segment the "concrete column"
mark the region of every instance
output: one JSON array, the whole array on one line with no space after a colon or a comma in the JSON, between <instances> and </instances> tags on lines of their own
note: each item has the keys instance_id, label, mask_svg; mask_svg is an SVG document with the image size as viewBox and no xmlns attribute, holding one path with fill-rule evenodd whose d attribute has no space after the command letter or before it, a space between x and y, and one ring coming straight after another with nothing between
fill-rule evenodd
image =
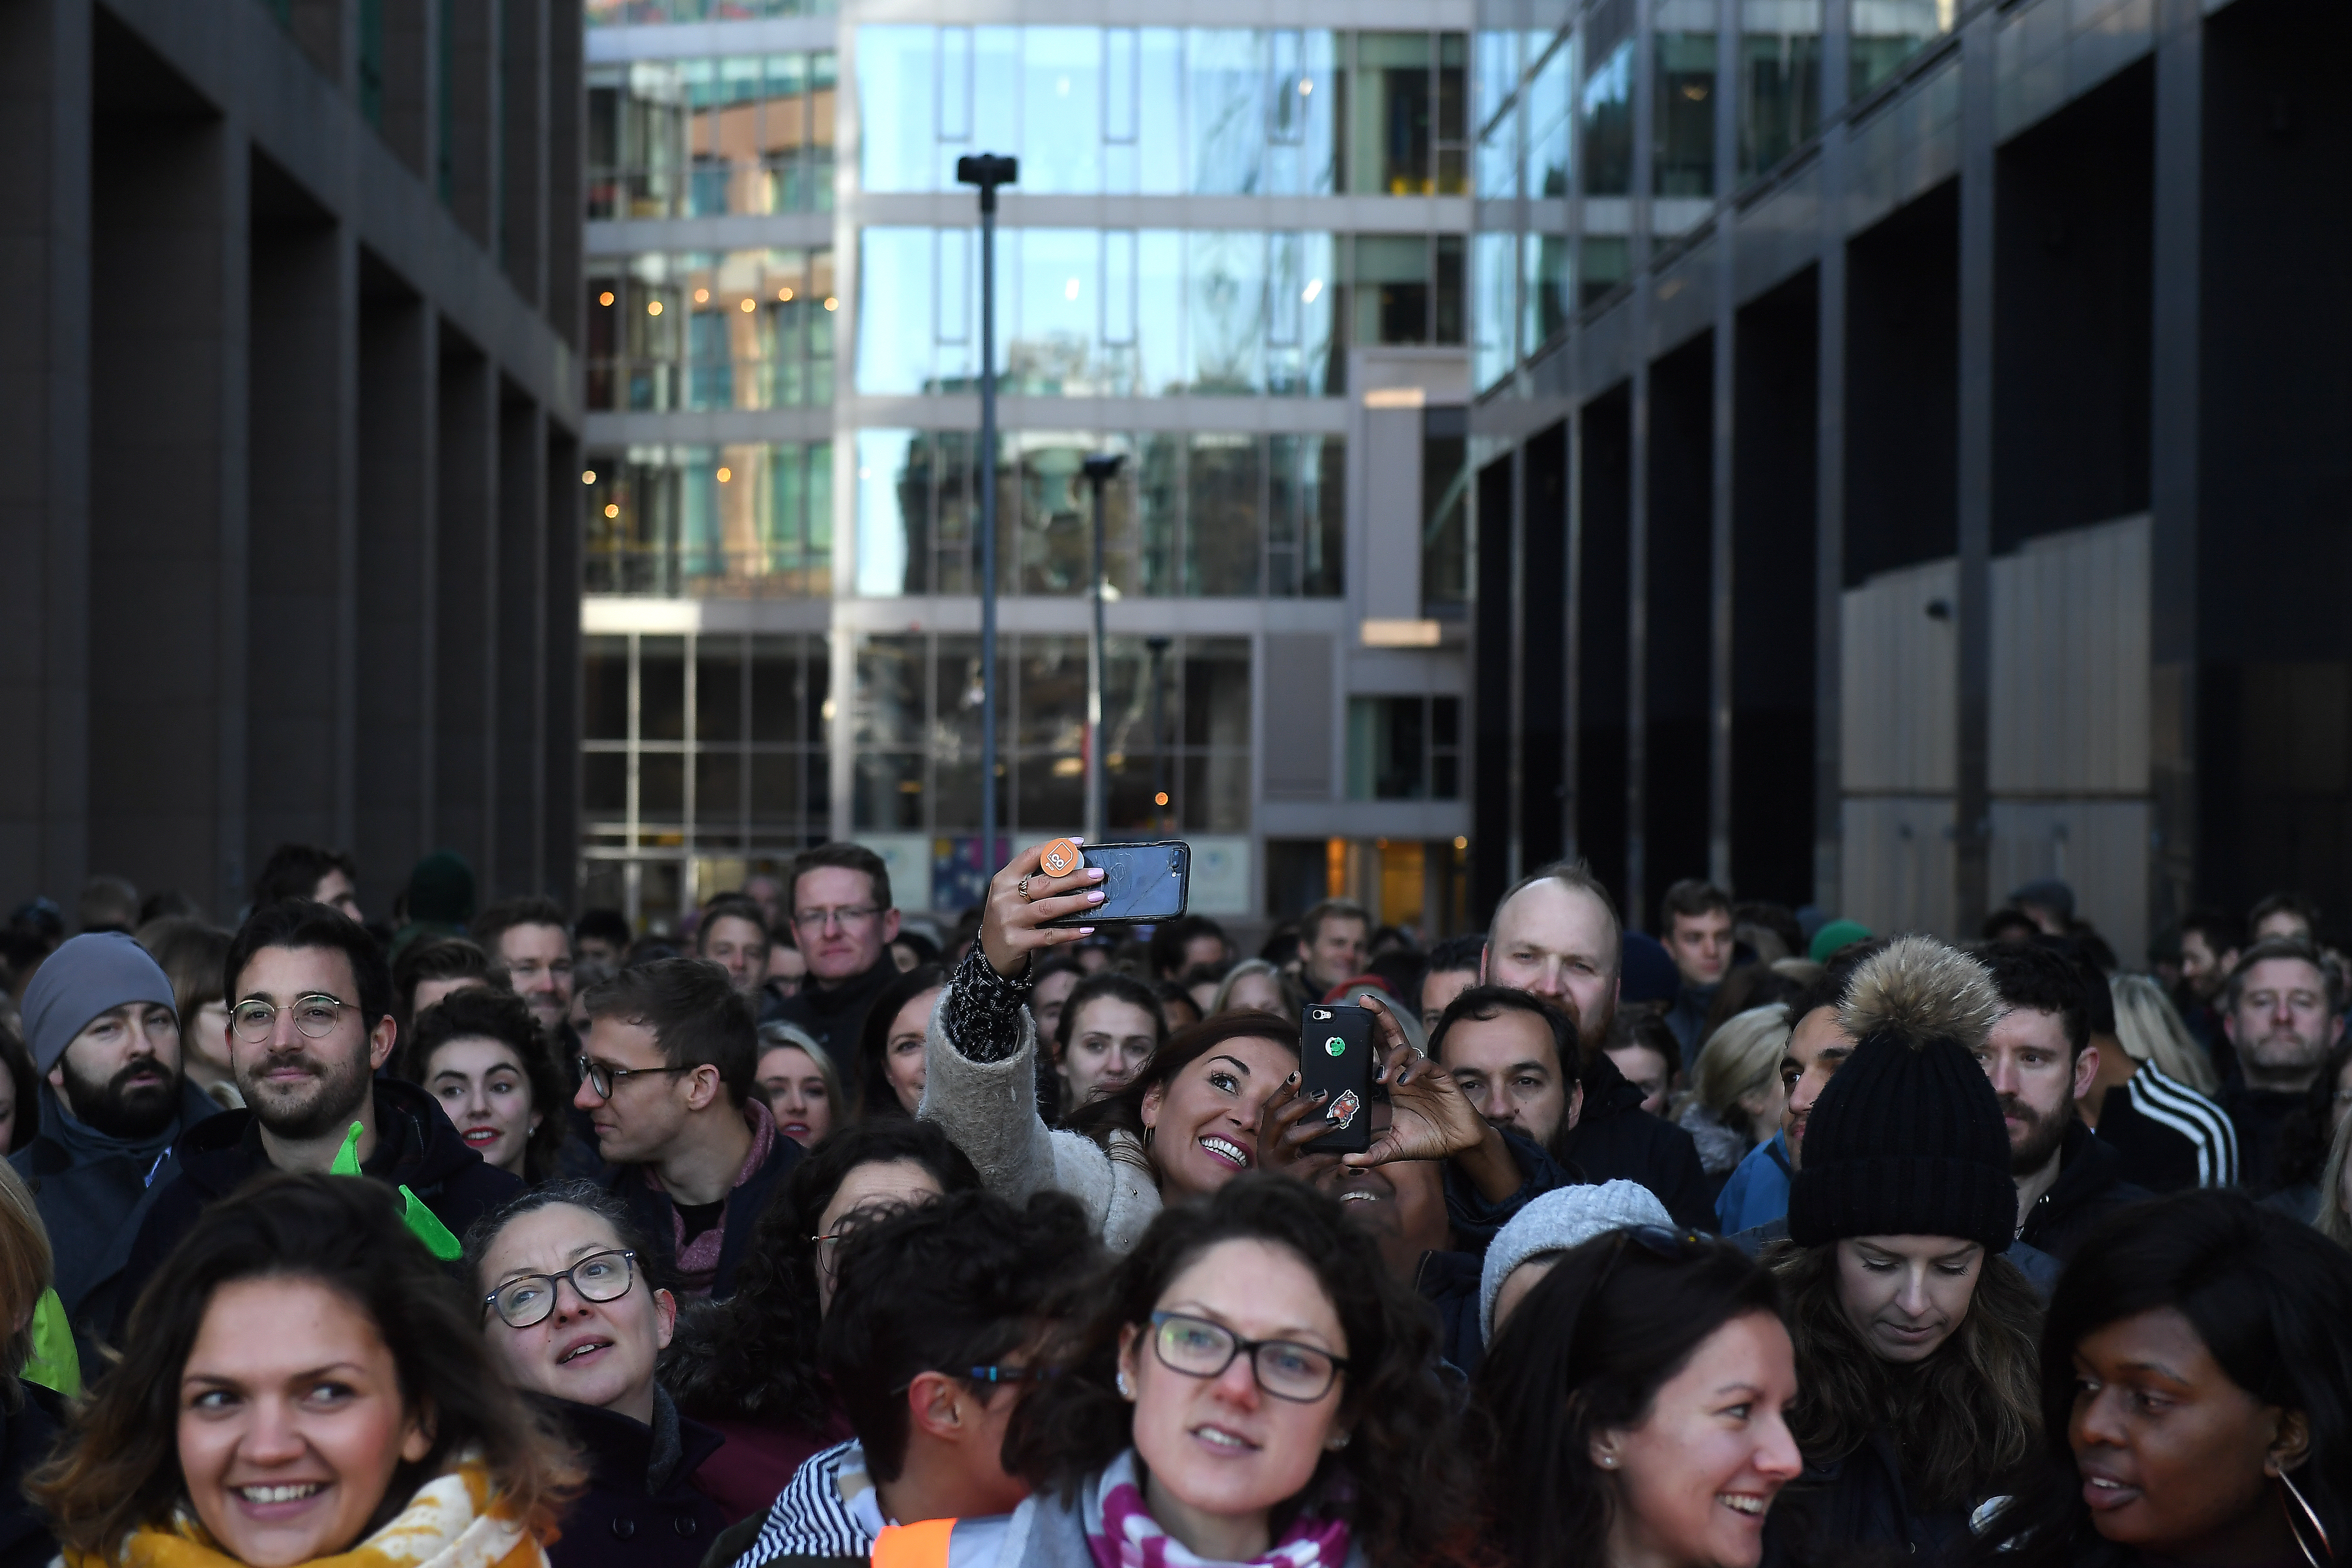
<instances>
[{"instance_id":1,"label":"concrete column","mask_svg":"<svg viewBox=\"0 0 2352 1568\"><path fill-rule=\"evenodd\" d=\"M550 425L546 457L548 497L542 599L544 721L535 794L541 804L541 843L535 871L537 888L569 906L576 891L579 843L581 634L580 629L582 580L580 512L582 454L576 436Z\"/></svg>"},{"instance_id":2,"label":"concrete column","mask_svg":"<svg viewBox=\"0 0 2352 1568\"><path fill-rule=\"evenodd\" d=\"M278 842L350 844L354 818L357 640L358 253L355 238L266 162L257 160L251 251L249 437L262 460L251 465L247 683L256 763L247 779L247 806L256 864Z\"/></svg>"},{"instance_id":3,"label":"concrete column","mask_svg":"<svg viewBox=\"0 0 2352 1568\"><path fill-rule=\"evenodd\" d=\"M0 889L12 902L36 890L68 898L85 876L87 834L90 441L88 346L90 326L92 15L89 0L22 0L0 9L0 144L11 149L0 166L0 261L21 307L0 319L0 557L11 564L0 576L0 735L7 736L15 761L0 773Z\"/></svg>"},{"instance_id":4,"label":"concrete column","mask_svg":"<svg viewBox=\"0 0 2352 1568\"><path fill-rule=\"evenodd\" d=\"M1815 458L1813 814L1813 897L1823 909L1837 909L1842 894L1842 676L1841 598L1844 574L1847 222L1843 199L1849 153L1843 121L1832 121L1844 107L1850 66L1851 0L1824 0L1822 85L1822 134L1820 153L1820 188L1828 195L1820 204Z\"/></svg>"},{"instance_id":5,"label":"concrete column","mask_svg":"<svg viewBox=\"0 0 2352 1568\"><path fill-rule=\"evenodd\" d=\"M2198 849L2197 691L2201 281L2203 34L2201 9L2193 0L2163 0L2155 68L2150 426L2152 786L2157 812L2149 889L2150 927L2158 930L2183 915L2194 901Z\"/></svg>"},{"instance_id":6,"label":"concrete column","mask_svg":"<svg viewBox=\"0 0 2352 1568\"><path fill-rule=\"evenodd\" d=\"M436 37L436 62L449 62L450 76L437 84L446 107L436 106L437 119L448 136L447 144L437 149L445 171L442 193L461 226L496 255L499 122L498 37L500 25L499 6L482 0L458 0L443 7L436 23L452 26L455 37L445 42Z\"/></svg>"},{"instance_id":7,"label":"concrete column","mask_svg":"<svg viewBox=\"0 0 2352 1568\"><path fill-rule=\"evenodd\" d=\"M1961 144L1959 181L1958 519L1959 670L1955 891L1958 931L1976 931L1990 906L1989 762L1990 664L1990 562L1993 522L1995 238L1997 17L1986 13L1967 25L1961 41Z\"/></svg>"},{"instance_id":8,"label":"concrete column","mask_svg":"<svg viewBox=\"0 0 2352 1568\"><path fill-rule=\"evenodd\" d=\"M493 784L496 758L490 743L496 720L499 411L497 367L444 325L441 331L437 509L435 552L435 803L431 847L453 848L467 857L486 896L493 879Z\"/></svg>"},{"instance_id":9,"label":"concrete column","mask_svg":"<svg viewBox=\"0 0 2352 1568\"><path fill-rule=\"evenodd\" d=\"M148 888L179 888L226 918L242 903L247 871L247 638L249 145L238 123L200 115L189 89L126 33L112 30L94 64L99 79L140 84L94 118L92 172L89 620L89 846L92 870L122 870ZM320 626L313 646L332 646L332 627Z\"/></svg>"},{"instance_id":10,"label":"concrete column","mask_svg":"<svg viewBox=\"0 0 2352 1568\"><path fill-rule=\"evenodd\" d=\"M503 0L503 70L500 85L501 227L504 271L524 300L536 307L545 300L550 216L548 137L550 12L552 0ZM583 207L573 205L570 221L576 228Z\"/></svg>"},{"instance_id":11,"label":"concrete column","mask_svg":"<svg viewBox=\"0 0 2352 1568\"><path fill-rule=\"evenodd\" d=\"M583 163L585 96L583 79L584 50L583 9L578 5L554 4L548 10L547 47L545 183L542 194L547 249L547 288L542 311L562 340L579 349L583 303L581 289L583 227L581 215L586 210ZM567 846L563 858L568 865L574 851Z\"/></svg>"},{"instance_id":12,"label":"concrete column","mask_svg":"<svg viewBox=\"0 0 2352 1568\"><path fill-rule=\"evenodd\" d=\"M436 760L436 525L438 488L437 343L431 308L391 274L363 259L360 322L358 602L356 824L350 842L362 871L362 895L372 913L381 911L414 861L432 847Z\"/></svg>"},{"instance_id":13,"label":"concrete column","mask_svg":"<svg viewBox=\"0 0 2352 1568\"><path fill-rule=\"evenodd\" d=\"M493 865L486 872L488 887L501 896L542 889L541 783L548 716L546 709L548 474L546 457L547 423L543 408L516 397L500 408L499 471L499 502L496 534L496 684L491 740L496 795Z\"/></svg>"},{"instance_id":14,"label":"concrete column","mask_svg":"<svg viewBox=\"0 0 2352 1568\"><path fill-rule=\"evenodd\" d=\"M1707 877L1722 888L1732 882L1735 535L1736 311L1738 235L1737 209L1720 204L1714 248L1715 316L1712 374L1710 640L1708 716ZM1720 199L1738 185L1738 113L1742 20L1740 0L1717 0L1717 37L1715 100L1714 189Z\"/></svg>"}]
</instances>

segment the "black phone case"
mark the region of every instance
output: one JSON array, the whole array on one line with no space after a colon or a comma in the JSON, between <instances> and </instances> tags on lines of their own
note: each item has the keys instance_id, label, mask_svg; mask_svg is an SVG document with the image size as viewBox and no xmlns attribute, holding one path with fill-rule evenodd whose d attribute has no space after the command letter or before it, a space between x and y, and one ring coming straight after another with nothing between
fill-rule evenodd
<instances>
[{"instance_id":1,"label":"black phone case","mask_svg":"<svg viewBox=\"0 0 2352 1568\"><path fill-rule=\"evenodd\" d=\"M1178 850L1178 897L1175 913L1138 916L1116 916L1085 913L1045 922L1047 928L1066 928L1081 926L1112 926L1161 923L1183 916L1189 905L1190 846L1186 841L1175 840L1143 843L1120 843L1085 847L1082 851L1085 865L1095 866L1097 851L1150 850Z\"/></svg>"},{"instance_id":2,"label":"black phone case","mask_svg":"<svg viewBox=\"0 0 2352 1568\"><path fill-rule=\"evenodd\" d=\"M1307 1152L1341 1154L1365 1152L1371 1138L1370 1108L1373 1096L1375 1017L1370 1011L1352 1004L1311 1005L1305 1009L1300 1043L1302 1093L1328 1092L1321 1115L1333 1130L1306 1144Z\"/></svg>"}]
</instances>

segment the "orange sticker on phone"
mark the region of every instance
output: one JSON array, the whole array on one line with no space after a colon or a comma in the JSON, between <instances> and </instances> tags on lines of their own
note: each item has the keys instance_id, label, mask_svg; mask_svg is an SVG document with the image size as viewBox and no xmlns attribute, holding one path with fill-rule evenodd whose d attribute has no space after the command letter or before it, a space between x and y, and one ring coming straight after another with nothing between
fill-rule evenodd
<instances>
[{"instance_id":1,"label":"orange sticker on phone","mask_svg":"<svg viewBox=\"0 0 2352 1568\"><path fill-rule=\"evenodd\" d=\"M1048 876L1058 878L1067 876L1079 869L1084 864L1081 848L1074 839L1065 837L1050 842L1041 853L1041 868Z\"/></svg>"}]
</instances>

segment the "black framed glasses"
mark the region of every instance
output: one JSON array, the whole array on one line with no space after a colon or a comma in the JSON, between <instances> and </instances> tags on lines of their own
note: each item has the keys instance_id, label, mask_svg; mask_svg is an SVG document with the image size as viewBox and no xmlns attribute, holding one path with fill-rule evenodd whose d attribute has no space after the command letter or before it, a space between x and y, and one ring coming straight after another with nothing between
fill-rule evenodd
<instances>
[{"instance_id":1,"label":"black framed glasses","mask_svg":"<svg viewBox=\"0 0 2352 1568\"><path fill-rule=\"evenodd\" d=\"M551 1274L526 1274L509 1280L485 1298L485 1310L495 1310L509 1326L519 1329L531 1327L548 1319L554 1310L560 1284L568 1279L582 1300L601 1303L617 1300L628 1293L634 1279L635 1252L607 1249L588 1255L565 1270Z\"/></svg>"},{"instance_id":2,"label":"black framed glasses","mask_svg":"<svg viewBox=\"0 0 2352 1568\"><path fill-rule=\"evenodd\" d=\"M1195 1378L1213 1379L1221 1375L1239 1355L1249 1354L1256 1385L1269 1395L1296 1403L1313 1403L1324 1397L1349 1365L1347 1360L1314 1346L1283 1340L1250 1340L1211 1320L1170 1311L1154 1311L1150 1318L1154 1357L1171 1371Z\"/></svg>"},{"instance_id":3,"label":"black framed glasses","mask_svg":"<svg viewBox=\"0 0 2352 1568\"><path fill-rule=\"evenodd\" d=\"M655 1075L673 1075L695 1070L696 1064L645 1068L623 1068L600 1062L583 1054L576 1058L580 1073L600 1099L610 1100L618 1085L634 1077Z\"/></svg>"},{"instance_id":4,"label":"black framed glasses","mask_svg":"<svg viewBox=\"0 0 2352 1568\"><path fill-rule=\"evenodd\" d=\"M239 1002L229 1013L234 1036L248 1044L265 1044L271 1038L278 1014L290 1013L300 1034L311 1039L324 1038L332 1032L342 1010L355 1005L326 993L302 994L282 1007L255 997Z\"/></svg>"}]
</instances>

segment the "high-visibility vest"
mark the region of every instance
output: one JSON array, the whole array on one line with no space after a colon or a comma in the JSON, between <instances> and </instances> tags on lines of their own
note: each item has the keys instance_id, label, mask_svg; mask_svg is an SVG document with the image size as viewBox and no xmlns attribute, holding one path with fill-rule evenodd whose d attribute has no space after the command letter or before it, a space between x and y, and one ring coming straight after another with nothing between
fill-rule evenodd
<instances>
[{"instance_id":1,"label":"high-visibility vest","mask_svg":"<svg viewBox=\"0 0 2352 1568\"><path fill-rule=\"evenodd\" d=\"M949 1568L950 1542L956 1520L937 1519L903 1525L887 1525L877 1538L871 1555L872 1568Z\"/></svg>"}]
</instances>

